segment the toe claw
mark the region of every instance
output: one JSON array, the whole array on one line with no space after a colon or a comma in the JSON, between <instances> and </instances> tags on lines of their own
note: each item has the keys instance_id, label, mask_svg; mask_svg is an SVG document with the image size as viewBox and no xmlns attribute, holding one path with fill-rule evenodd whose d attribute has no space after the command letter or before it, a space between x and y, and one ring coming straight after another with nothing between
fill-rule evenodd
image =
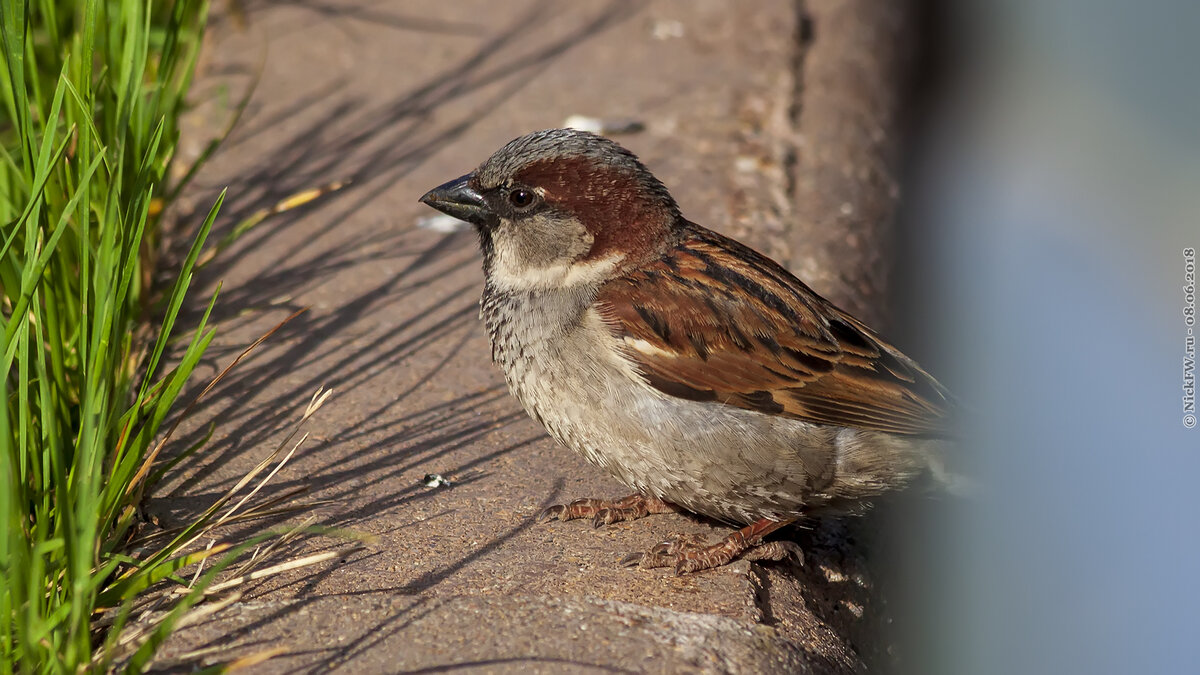
<instances>
[{"instance_id":1,"label":"toe claw","mask_svg":"<svg viewBox=\"0 0 1200 675\"><path fill-rule=\"evenodd\" d=\"M612 524L616 519L614 511L608 508L604 508L597 512L593 519L593 527L598 528Z\"/></svg>"},{"instance_id":2,"label":"toe claw","mask_svg":"<svg viewBox=\"0 0 1200 675\"><path fill-rule=\"evenodd\" d=\"M645 558L645 554L638 552L631 552L624 556L618 563L623 567L636 567L641 566L641 562Z\"/></svg>"},{"instance_id":3,"label":"toe claw","mask_svg":"<svg viewBox=\"0 0 1200 675\"><path fill-rule=\"evenodd\" d=\"M553 520L564 520L563 516L568 508L564 505L559 504L551 506L543 510L537 517L537 521L543 523Z\"/></svg>"},{"instance_id":4,"label":"toe claw","mask_svg":"<svg viewBox=\"0 0 1200 675\"><path fill-rule=\"evenodd\" d=\"M805 562L805 557L802 548L793 542L784 540L779 540L763 544L744 553L740 557L745 560L752 561L764 561L777 562L787 560L791 560L803 566Z\"/></svg>"},{"instance_id":5,"label":"toe claw","mask_svg":"<svg viewBox=\"0 0 1200 675\"><path fill-rule=\"evenodd\" d=\"M671 540L666 540L655 545L648 551L648 555L665 556L674 554L675 542Z\"/></svg>"},{"instance_id":6,"label":"toe claw","mask_svg":"<svg viewBox=\"0 0 1200 675\"><path fill-rule=\"evenodd\" d=\"M639 563L639 567L650 569L668 567L673 567L678 557L672 555L667 555L651 553L645 553Z\"/></svg>"}]
</instances>

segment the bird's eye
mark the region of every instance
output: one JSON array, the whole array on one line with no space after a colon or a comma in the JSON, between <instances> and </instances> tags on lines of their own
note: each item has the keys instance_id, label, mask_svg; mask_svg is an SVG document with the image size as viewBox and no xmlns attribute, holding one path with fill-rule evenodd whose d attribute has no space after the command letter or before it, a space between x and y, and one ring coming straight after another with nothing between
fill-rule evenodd
<instances>
[{"instance_id":1,"label":"bird's eye","mask_svg":"<svg viewBox=\"0 0 1200 675\"><path fill-rule=\"evenodd\" d=\"M534 199L534 194L528 190L520 188L511 190L508 194L508 198L511 204L518 208L526 207L533 203Z\"/></svg>"}]
</instances>

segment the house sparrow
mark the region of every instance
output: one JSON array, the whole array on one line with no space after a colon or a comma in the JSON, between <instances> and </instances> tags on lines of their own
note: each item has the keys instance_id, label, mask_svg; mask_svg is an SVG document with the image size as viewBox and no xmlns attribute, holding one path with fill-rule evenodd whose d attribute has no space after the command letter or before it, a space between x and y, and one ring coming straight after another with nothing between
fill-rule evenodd
<instances>
[{"instance_id":1,"label":"house sparrow","mask_svg":"<svg viewBox=\"0 0 1200 675\"><path fill-rule=\"evenodd\" d=\"M665 186L630 152L604 137L576 130L554 128L514 139L470 173L427 192L421 202L476 226L486 278L480 312L490 334L493 360L501 367L512 393L555 439L607 471L636 494L617 501L585 499L547 509L544 518L592 518L597 526L680 509L745 526L714 546L681 537L626 559L627 564L649 567L671 566L680 574L722 565L736 558L779 559L791 550L782 542L762 542L765 535L804 516L822 512L859 512L871 497L902 487L924 471L939 473L946 442L948 393L934 378L858 320L829 303L778 264L746 246L685 219Z\"/></svg>"}]
</instances>

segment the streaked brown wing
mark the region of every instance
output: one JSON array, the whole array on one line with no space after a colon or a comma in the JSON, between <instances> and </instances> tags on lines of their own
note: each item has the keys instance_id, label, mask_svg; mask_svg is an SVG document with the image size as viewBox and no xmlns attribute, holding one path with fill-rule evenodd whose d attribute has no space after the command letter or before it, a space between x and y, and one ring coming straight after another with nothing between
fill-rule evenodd
<instances>
[{"instance_id":1,"label":"streaked brown wing","mask_svg":"<svg viewBox=\"0 0 1200 675\"><path fill-rule=\"evenodd\" d=\"M652 386L670 395L699 401L715 401L747 409L819 423L904 434L945 435L948 394L934 378L855 319L834 307L774 262L728 238L690 224L685 239L660 260L605 285L598 296L602 312Z\"/></svg>"}]
</instances>

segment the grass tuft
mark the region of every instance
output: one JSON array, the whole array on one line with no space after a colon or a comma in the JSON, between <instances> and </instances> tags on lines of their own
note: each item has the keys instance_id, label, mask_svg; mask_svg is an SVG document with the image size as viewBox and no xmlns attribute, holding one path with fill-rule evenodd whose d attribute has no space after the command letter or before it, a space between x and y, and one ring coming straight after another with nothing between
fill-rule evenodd
<instances>
[{"instance_id":1,"label":"grass tuft","mask_svg":"<svg viewBox=\"0 0 1200 675\"><path fill-rule=\"evenodd\" d=\"M137 521L138 502L158 473L150 470L160 429L213 334L206 312L169 368L164 357L197 261L221 203L219 198L198 228L189 253L156 307L148 284L159 245L161 201L177 192L166 184L179 137L178 121L195 67L208 7L202 0L3 0L0 4L0 344L0 554L0 673L105 671L112 663L112 642L97 634L96 618L106 611L116 615L109 632L118 635L139 591L220 549L183 555L169 545L147 561L125 554ZM147 341L135 338L151 309L161 320ZM156 642L147 639L129 665L138 671Z\"/></svg>"},{"instance_id":2,"label":"grass tuft","mask_svg":"<svg viewBox=\"0 0 1200 675\"><path fill-rule=\"evenodd\" d=\"M318 390L291 436L195 520L177 528L140 533L139 504L167 470L192 457L208 437L164 462L158 461L179 420L277 327L241 354L179 414L171 428L162 428L215 332L208 322L217 295L184 337L176 324L195 271L239 235L268 217L340 189L340 183L298 193L236 225L230 235L208 249L205 243L224 197L223 193L195 229L194 239L169 288L149 289L161 242L161 216L216 145L211 144L176 184L168 184L179 138L178 122L193 75L208 8L205 0L0 0L0 315L0 577L0 673L141 672L173 629L198 620L237 600L239 584L346 556L356 545L263 567L268 559L300 534L319 533L363 542L360 535L302 524L229 545L212 539L215 528L237 522L283 515L314 506L288 504L302 489L259 498L260 490L280 471L307 437L294 438L331 393ZM226 669L249 668L282 652L274 647L232 661Z\"/></svg>"}]
</instances>

